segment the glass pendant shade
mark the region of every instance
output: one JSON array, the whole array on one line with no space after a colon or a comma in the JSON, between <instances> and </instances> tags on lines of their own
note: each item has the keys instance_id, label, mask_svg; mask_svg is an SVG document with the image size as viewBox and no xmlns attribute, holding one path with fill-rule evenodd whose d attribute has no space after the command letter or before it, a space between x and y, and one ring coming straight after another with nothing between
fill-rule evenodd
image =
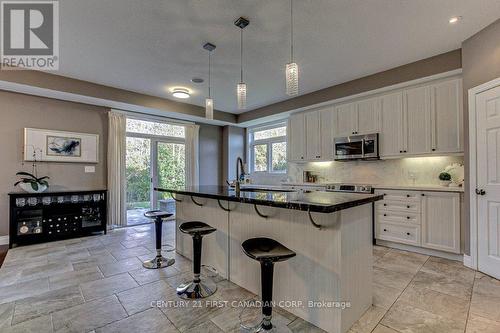
<instances>
[{"instance_id":1,"label":"glass pendant shade","mask_svg":"<svg viewBox=\"0 0 500 333\"><path fill-rule=\"evenodd\" d=\"M286 94L290 96L294 96L298 95L298 67L296 63L292 62L293 63L287 63L286 66Z\"/></svg>"},{"instance_id":2,"label":"glass pendant shade","mask_svg":"<svg viewBox=\"0 0 500 333\"><path fill-rule=\"evenodd\" d=\"M213 114L214 104L212 99L210 98L206 98L205 102L206 110L205 109L206 115L205 113L206 119L212 120L213 118Z\"/></svg>"},{"instance_id":3,"label":"glass pendant shade","mask_svg":"<svg viewBox=\"0 0 500 333\"><path fill-rule=\"evenodd\" d=\"M247 88L246 83L242 82L240 82L237 86L237 92L238 108L241 109L245 109L246 107Z\"/></svg>"}]
</instances>

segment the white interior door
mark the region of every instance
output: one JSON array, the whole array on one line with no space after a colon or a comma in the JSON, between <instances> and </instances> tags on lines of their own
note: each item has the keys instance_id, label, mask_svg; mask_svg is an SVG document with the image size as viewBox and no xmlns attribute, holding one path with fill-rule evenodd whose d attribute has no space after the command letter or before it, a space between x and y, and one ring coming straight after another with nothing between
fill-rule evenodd
<instances>
[{"instance_id":1,"label":"white interior door","mask_svg":"<svg viewBox=\"0 0 500 333\"><path fill-rule=\"evenodd\" d=\"M490 89L476 95L476 130L477 142L476 146L477 156L477 214L478 236L478 269L483 272L500 279L500 85Z\"/></svg>"}]
</instances>

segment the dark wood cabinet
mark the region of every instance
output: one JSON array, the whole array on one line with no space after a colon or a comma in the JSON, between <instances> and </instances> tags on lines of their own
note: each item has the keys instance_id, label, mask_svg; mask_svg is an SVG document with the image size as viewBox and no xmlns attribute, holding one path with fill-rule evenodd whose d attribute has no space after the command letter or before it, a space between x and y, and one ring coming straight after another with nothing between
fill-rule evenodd
<instances>
[{"instance_id":1,"label":"dark wood cabinet","mask_svg":"<svg viewBox=\"0 0 500 333\"><path fill-rule=\"evenodd\" d=\"M107 210L107 191L103 190L87 191L46 192L37 194L25 193L9 193L10 203L10 216L9 247L52 241L83 236L99 232L106 232Z\"/></svg>"}]
</instances>

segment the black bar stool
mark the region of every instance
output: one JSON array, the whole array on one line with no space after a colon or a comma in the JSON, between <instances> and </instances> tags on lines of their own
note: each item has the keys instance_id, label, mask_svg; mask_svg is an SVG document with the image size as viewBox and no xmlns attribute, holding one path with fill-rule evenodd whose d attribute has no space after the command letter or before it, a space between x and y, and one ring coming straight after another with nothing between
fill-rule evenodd
<instances>
[{"instance_id":1,"label":"black bar stool","mask_svg":"<svg viewBox=\"0 0 500 333\"><path fill-rule=\"evenodd\" d=\"M156 251L157 253L155 259L148 260L143 262L143 267L150 269L157 269L167 267L172 265L175 263L175 259L171 258L167 258L163 257L161 253L162 249L162 225L163 219L168 218L174 214L158 210L153 210L145 213L144 212L144 216L151 219L155 219L155 231Z\"/></svg>"},{"instance_id":2,"label":"black bar stool","mask_svg":"<svg viewBox=\"0 0 500 333\"><path fill-rule=\"evenodd\" d=\"M215 232L216 229L203 222L195 221L182 223L179 227L179 230L184 233L191 235L193 240L193 274L194 272L193 280L182 284L177 289L177 293L179 297L186 299L196 299L208 297L215 293L217 287L214 281L208 278L201 278L200 274L201 270L201 262L202 240L203 236Z\"/></svg>"},{"instance_id":3,"label":"black bar stool","mask_svg":"<svg viewBox=\"0 0 500 333\"><path fill-rule=\"evenodd\" d=\"M277 262L284 261L295 256L297 254L273 239L265 238L253 238L247 240L242 243L242 247L245 254L251 258L260 262L261 268L262 308L263 319L257 327L253 328L255 332L260 331L268 332L273 330L274 326L271 321L272 317L272 299L274 263ZM286 327L280 327L278 331L291 331Z\"/></svg>"}]
</instances>

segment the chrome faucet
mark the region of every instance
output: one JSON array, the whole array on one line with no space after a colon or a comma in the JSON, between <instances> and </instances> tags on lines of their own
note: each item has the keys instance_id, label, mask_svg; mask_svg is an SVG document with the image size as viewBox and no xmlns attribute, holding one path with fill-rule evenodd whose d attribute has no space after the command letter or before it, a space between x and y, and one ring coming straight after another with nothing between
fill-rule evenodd
<instances>
[{"instance_id":1,"label":"chrome faucet","mask_svg":"<svg viewBox=\"0 0 500 333\"><path fill-rule=\"evenodd\" d=\"M241 186L240 181L241 175L244 175L245 173L244 168L243 161L241 157L237 157L236 162L236 174L235 187L236 195L238 195L240 194ZM240 171L240 167L241 169L241 174Z\"/></svg>"}]
</instances>

